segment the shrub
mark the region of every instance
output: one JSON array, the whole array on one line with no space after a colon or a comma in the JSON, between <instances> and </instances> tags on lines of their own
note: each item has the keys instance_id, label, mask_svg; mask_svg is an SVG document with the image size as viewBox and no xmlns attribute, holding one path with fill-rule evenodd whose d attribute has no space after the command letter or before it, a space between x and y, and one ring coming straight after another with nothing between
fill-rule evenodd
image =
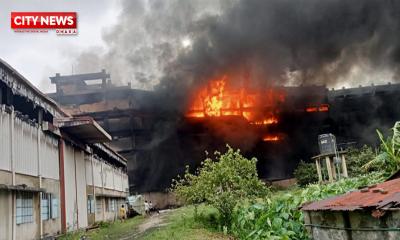
<instances>
[{"instance_id":1,"label":"shrub","mask_svg":"<svg viewBox=\"0 0 400 240\"><path fill-rule=\"evenodd\" d=\"M296 178L297 182L300 186L305 186L309 184L314 183L318 181L318 177L316 168L315 163L306 163L303 161L301 161L298 166L295 170L294 173L294 177Z\"/></svg>"},{"instance_id":2,"label":"shrub","mask_svg":"<svg viewBox=\"0 0 400 240\"><path fill-rule=\"evenodd\" d=\"M249 160L241 155L239 150L234 151L231 147L227 146L229 148L225 154L215 153L216 159L208 158L202 162L200 167L195 174L191 174L187 168L185 175L177 180L174 180L171 189L178 197L188 204L198 204L203 202L212 206L218 210L220 223L223 226L229 226L232 216L233 211L240 201L249 198L255 198L265 196L269 190L266 187L258 178L256 167L256 161L255 157Z\"/></svg>"},{"instance_id":3,"label":"shrub","mask_svg":"<svg viewBox=\"0 0 400 240\"><path fill-rule=\"evenodd\" d=\"M251 240L262 239L299 239L304 240L309 239L306 230L304 226L303 215L299 207L304 203L310 201L319 200L331 196L344 193L358 188L379 182L383 180L382 176L378 173L372 173L355 178L342 179L338 182L330 183L326 185L312 184L303 189L296 189L289 192L278 192L262 202L240 206L235 212L231 228L231 232L240 239L247 239Z\"/></svg>"},{"instance_id":4,"label":"shrub","mask_svg":"<svg viewBox=\"0 0 400 240\"><path fill-rule=\"evenodd\" d=\"M346 155L346 162L349 176L354 177L370 172L374 172L379 170L380 169L374 168L367 169L362 167L376 157L376 154L372 148L368 146L364 145L363 147L359 148L350 148L348 149L348 153Z\"/></svg>"},{"instance_id":5,"label":"shrub","mask_svg":"<svg viewBox=\"0 0 400 240\"><path fill-rule=\"evenodd\" d=\"M368 170L372 168L379 169L384 172L387 177L394 173L400 169L400 122L396 122L396 123L392 129L393 135L388 137L385 139L382 133L377 129L377 133L381 142L380 153L372 160L363 166L364 168Z\"/></svg>"}]
</instances>

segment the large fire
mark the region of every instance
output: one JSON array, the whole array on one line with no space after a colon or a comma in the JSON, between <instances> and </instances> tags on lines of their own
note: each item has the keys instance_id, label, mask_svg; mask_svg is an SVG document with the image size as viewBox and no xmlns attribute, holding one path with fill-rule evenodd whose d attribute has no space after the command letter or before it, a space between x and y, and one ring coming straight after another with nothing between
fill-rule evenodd
<instances>
[{"instance_id":1,"label":"large fire","mask_svg":"<svg viewBox=\"0 0 400 240\"><path fill-rule=\"evenodd\" d=\"M260 90L250 90L244 87L236 88L229 86L229 79L227 75L225 75L220 78L209 81L207 85L203 87L196 93L187 113L187 117L203 118L208 117L233 116L239 116L245 118L250 124L259 125L268 125L278 123L278 117L276 116L277 106L285 100L285 96L284 92L276 89Z\"/></svg>"}]
</instances>

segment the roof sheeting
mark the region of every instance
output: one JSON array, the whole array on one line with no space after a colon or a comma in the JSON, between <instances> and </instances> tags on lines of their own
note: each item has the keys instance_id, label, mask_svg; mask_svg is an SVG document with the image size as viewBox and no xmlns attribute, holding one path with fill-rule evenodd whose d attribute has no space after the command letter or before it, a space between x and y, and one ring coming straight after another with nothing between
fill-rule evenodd
<instances>
[{"instance_id":1,"label":"roof sheeting","mask_svg":"<svg viewBox=\"0 0 400 240\"><path fill-rule=\"evenodd\" d=\"M55 120L57 127L79 139L86 143L99 143L111 141L111 137L93 118L89 117L70 117L68 118L58 118Z\"/></svg>"},{"instance_id":2,"label":"roof sheeting","mask_svg":"<svg viewBox=\"0 0 400 240\"><path fill-rule=\"evenodd\" d=\"M45 111L49 111L52 115L56 117L63 116L68 116L68 114L61 109L55 102L44 94L39 90L23 76L6 62L0 58L0 81L4 82L13 92L15 94L17 94L27 98L35 104L41 106Z\"/></svg>"},{"instance_id":3,"label":"roof sheeting","mask_svg":"<svg viewBox=\"0 0 400 240\"><path fill-rule=\"evenodd\" d=\"M400 204L400 179L396 179L389 181L363 188L363 189L351 192L345 194L322 200L309 203L305 203L301 208L302 210L307 211L332 210L330 211L348 211L359 210L368 208L381 209L386 209L396 207Z\"/></svg>"}]
</instances>

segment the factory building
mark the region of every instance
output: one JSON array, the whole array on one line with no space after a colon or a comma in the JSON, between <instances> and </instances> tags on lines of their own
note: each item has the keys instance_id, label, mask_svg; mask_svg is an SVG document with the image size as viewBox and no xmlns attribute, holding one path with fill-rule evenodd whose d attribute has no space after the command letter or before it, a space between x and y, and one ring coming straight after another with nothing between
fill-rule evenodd
<instances>
[{"instance_id":1,"label":"factory building","mask_svg":"<svg viewBox=\"0 0 400 240\"><path fill-rule=\"evenodd\" d=\"M120 205L124 203L128 190L128 179L125 159L104 143L111 140L110 135L90 117L72 117L61 109L57 104L42 93L14 69L5 62L0 59L0 216L0 239L39 239L87 227L98 221L114 220L117 216L117 211Z\"/></svg>"}]
</instances>

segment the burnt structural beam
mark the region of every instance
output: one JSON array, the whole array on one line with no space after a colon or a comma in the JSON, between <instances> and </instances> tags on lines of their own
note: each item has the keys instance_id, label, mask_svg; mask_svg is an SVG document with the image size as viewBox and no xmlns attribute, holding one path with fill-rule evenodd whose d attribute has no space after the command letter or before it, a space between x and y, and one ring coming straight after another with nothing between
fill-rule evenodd
<instances>
[{"instance_id":1,"label":"burnt structural beam","mask_svg":"<svg viewBox=\"0 0 400 240\"><path fill-rule=\"evenodd\" d=\"M107 72L103 69L101 72L93 73L79 74L69 75L65 75L61 76L60 73L56 73L56 76L52 77L50 77L51 81L51 82L56 84L59 83L63 83L80 82L88 80L95 80L102 79L105 83L106 79L110 79L110 74L106 73Z\"/></svg>"}]
</instances>

